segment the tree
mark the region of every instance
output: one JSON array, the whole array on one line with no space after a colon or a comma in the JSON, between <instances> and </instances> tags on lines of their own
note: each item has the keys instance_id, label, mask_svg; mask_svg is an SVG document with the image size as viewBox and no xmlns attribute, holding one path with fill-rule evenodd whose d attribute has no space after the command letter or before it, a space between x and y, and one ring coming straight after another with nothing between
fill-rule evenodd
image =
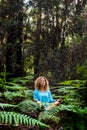
<instances>
[{"instance_id":1,"label":"tree","mask_svg":"<svg viewBox=\"0 0 87 130\"><path fill-rule=\"evenodd\" d=\"M9 25L7 29L7 34L8 32L7 36L6 51L6 65L7 79L11 78L12 77L18 77L23 75L23 68L22 49L21 50L22 44L22 30L23 26L22 28L23 24L23 1L21 0L13 1L9 0L7 3L8 9L8 14L7 14L9 18L8 19L8 25Z\"/></svg>"},{"instance_id":2,"label":"tree","mask_svg":"<svg viewBox=\"0 0 87 130\"><path fill-rule=\"evenodd\" d=\"M72 73L71 66L73 65L75 69L77 63L71 62L72 53L73 43L74 37L78 37L78 35L80 39L78 40L81 40L81 36L84 36L83 27L84 23L84 19L82 18L83 12L83 8L85 8L86 1L75 1L71 0L65 1L67 0L61 1L56 0L54 1L49 1L51 0L45 1L33 0L31 3L32 6L31 11L30 11L33 23L32 25L34 28L33 33L34 31L34 34L35 40L33 40L34 46L35 53L33 54L34 58L34 70L35 68L34 74L37 75L45 74L46 76L50 72L52 76L55 79L63 80L70 77L75 78L73 77L75 76L70 73L76 74L76 70L75 72L74 69ZM68 38L71 38L71 42L67 41ZM33 39L33 35L32 37L31 35L32 39ZM81 5L80 7L78 6ZM75 61L78 62L80 61ZM71 47L72 45L72 49Z\"/></svg>"}]
</instances>

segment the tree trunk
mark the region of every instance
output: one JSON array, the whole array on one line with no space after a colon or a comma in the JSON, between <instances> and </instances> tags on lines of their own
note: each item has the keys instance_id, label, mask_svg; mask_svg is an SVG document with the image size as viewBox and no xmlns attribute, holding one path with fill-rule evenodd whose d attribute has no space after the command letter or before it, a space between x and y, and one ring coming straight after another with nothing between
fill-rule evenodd
<instances>
[{"instance_id":1,"label":"tree trunk","mask_svg":"<svg viewBox=\"0 0 87 130\"><path fill-rule=\"evenodd\" d=\"M34 78L36 78L39 74L39 63L40 55L41 43L40 39L41 29L41 2L38 2L38 14L39 12L38 16L39 15L37 19L37 25L36 36L35 49L34 62Z\"/></svg>"},{"instance_id":2,"label":"tree trunk","mask_svg":"<svg viewBox=\"0 0 87 130\"><path fill-rule=\"evenodd\" d=\"M17 34L17 40L18 42L16 44L16 65L15 72L15 76L18 77L22 76L24 71L23 68L23 61L22 50L21 46L22 48L22 35L23 29L22 31L23 27L23 0L19 0L20 4L19 12L18 17L18 21Z\"/></svg>"},{"instance_id":3,"label":"tree trunk","mask_svg":"<svg viewBox=\"0 0 87 130\"><path fill-rule=\"evenodd\" d=\"M15 34L16 36L15 30L16 30L15 26L13 26L9 28L8 33L7 41L6 46L6 70L7 76L7 80L9 80L9 78L14 77L15 69L15 44L16 40L14 39L16 39Z\"/></svg>"},{"instance_id":4,"label":"tree trunk","mask_svg":"<svg viewBox=\"0 0 87 130\"><path fill-rule=\"evenodd\" d=\"M14 10L11 11L14 11L10 14L9 15L9 21L12 20L11 22L13 22L9 25L8 32L7 42L6 46L7 44L6 49L6 64L7 80L8 80L13 77L17 77L22 76L23 72L23 68L22 53L21 47L22 41L22 23L23 19L22 12L23 11L22 8L23 4L22 0L18 1L17 0L17 4L19 4L18 12L14 12L16 11L15 9L16 8L15 4L15 2L9 1L9 6L13 7L12 9ZM15 13L17 13L16 17L15 14ZM15 6L15 7L14 9L14 7Z\"/></svg>"}]
</instances>

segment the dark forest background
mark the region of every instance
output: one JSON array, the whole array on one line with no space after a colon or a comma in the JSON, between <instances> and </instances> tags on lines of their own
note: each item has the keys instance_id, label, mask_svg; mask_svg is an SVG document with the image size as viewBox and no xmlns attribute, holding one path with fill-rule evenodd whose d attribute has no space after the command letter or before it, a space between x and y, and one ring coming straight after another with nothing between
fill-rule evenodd
<instances>
[{"instance_id":1,"label":"dark forest background","mask_svg":"<svg viewBox=\"0 0 87 130\"><path fill-rule=\"evenodd\" d=\"M17 0L13 1L9 0L1 0L0 3L0 72L6 72L7 74L7 80L11 77L17 77L22 76L27 74L33 74L35 79L38 75L45 75L57 81L62 81L68 79L83 79L87 78L87 22L87 7L86 0L80 1L82 0L47 0L49 1L43 0L45 1L37 0L30 0L26 2L22 0Z\"/></svg>"}]
</instances>

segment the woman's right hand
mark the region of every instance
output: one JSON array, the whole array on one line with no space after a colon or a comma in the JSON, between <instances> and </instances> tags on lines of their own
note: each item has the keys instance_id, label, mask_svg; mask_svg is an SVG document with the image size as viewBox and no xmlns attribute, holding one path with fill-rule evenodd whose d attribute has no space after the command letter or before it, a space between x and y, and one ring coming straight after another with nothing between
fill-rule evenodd
<instances>
[{"instance_id":1,"label":"woman's right hand","mask_svg":"<svg viewBox=\"0 0 87 130\"><path fill-rule=\"evenodd\" d=\"M56 100L58 101L56 102L61 102L62 100L62 98L60 98Z\"/></svg>"}]
</instances>

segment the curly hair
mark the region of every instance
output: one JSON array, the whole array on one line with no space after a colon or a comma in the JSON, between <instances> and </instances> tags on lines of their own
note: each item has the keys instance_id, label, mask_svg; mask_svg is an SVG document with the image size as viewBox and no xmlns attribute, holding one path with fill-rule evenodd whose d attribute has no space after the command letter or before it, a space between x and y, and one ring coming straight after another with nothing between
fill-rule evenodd
<instances>
[{"instance_id":1,"label":"curly hair","mask_svg":"<svg viewBox=\"0 0 87 130\"><path fill-rule=\"evenodd\" d=\"M35 89L40 90L41 88L41 79L44 79L45 80L45 84L44 89L46 92L49 88L49 83L46 77L42 76L39 76L35 81L34 85Z\"/></svg>"}]
</instances>

